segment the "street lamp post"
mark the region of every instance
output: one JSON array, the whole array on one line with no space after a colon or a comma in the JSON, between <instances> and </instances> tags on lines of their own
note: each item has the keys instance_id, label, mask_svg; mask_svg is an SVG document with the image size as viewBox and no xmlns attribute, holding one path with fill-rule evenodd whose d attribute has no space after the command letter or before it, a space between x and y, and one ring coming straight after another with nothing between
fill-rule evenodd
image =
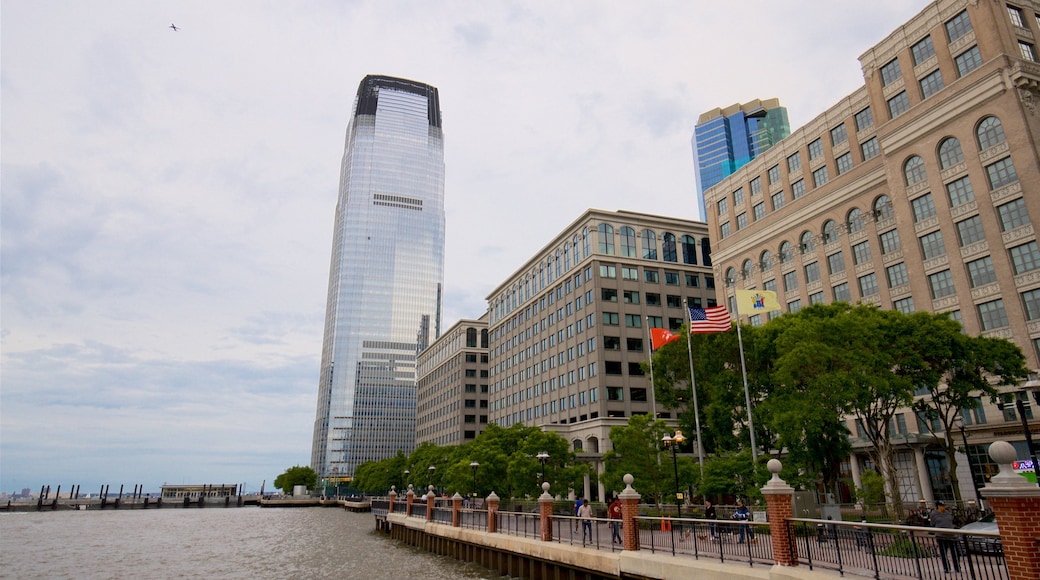
<instances>
[{"instance_id":1,"label":"street lamp post","mask_svg":"<svg viewBox=\"0 0 1040 580\"><path fill-rule=\"evenodd\" d=\"M475 499L478 495L477 480L477 471L479 467L479 463L476 461L472 461L470 464L473 474L473 495Z\"/></svg>"},{"instance_id":2,"label":"street lamp post","mask_svg":"<svg viewBox=\"0 0 1040 580\"><path fill-rule=\"evenodd\" d=\"M1015 404L1022 426L1027 447L1038 486L1040 486L1040 470L1033 444L1031 433L1025 413L1024 401L1019 393L1014 393ZM1033 397L1040 404L1040 391L1033 391ZM998 401L998 408L1003 411L1005 405L1002 401Z\"/></svg>"},{"instance_id":3,"label":"street lamp post","mask_svg":"<svg viewBox=\"0 0 1040 580\"><path fill-rule=\"evenodd\" d=\"M550 456L546 451L541 451L535 456L539 461L541 465L541 470L538 475L539 484L542 481L545 474L545 467L546 463Z\"/></svg>"},{"instance_id":4,"label":"street lamp post","mask_svg":"<svg viewBox=\"0 0 1040 580\"><path fill-rule=\"evenodd\" d=\"M430 465L428 469L429 475L429 481L430 489L432 492L433 488L433 481L435 470L436 469L434 465Z\"/></svg>"},{"instance_id":5,"label":"street lamp post","mask_svg":"<svg viewBox=\"0 0 1040 580\"><path fill-rule=\"evenodd\" d=\"M408 484L408 480L410 475L410 471L406 468L403 473L404 477L403 488L407 490Z\"/></svg>"},{"instance_id":6,"label":"street lamp post","mask_svg":"<svg viewBox=\"0 0 1040 580\"><path fill-rule=\"evenodd\" d=\"M681 517L681 506L683 495L679 490L679 483L677 467L677 448L686 440L681 431L677 430L673 436L666 434L662 437L662 442L666 447L670 447L672 452L674 477L675 481L677 513L677 517Z\"/></svg>"},{"instance_id":7,"label":"street lamp post","mask_svg":"<svg viewBox=\"0 0 1040 580\"><path fill-rule=\"evenodd\" d=\"M981 509L983 505L977 481L975 480L973 467L966 437L965 426L963 419L959 415L954 418L954 422L958 425L961 436L965 454L967 461L970 475L976 499L976 505Z\"/></svg>"}]
</instances>

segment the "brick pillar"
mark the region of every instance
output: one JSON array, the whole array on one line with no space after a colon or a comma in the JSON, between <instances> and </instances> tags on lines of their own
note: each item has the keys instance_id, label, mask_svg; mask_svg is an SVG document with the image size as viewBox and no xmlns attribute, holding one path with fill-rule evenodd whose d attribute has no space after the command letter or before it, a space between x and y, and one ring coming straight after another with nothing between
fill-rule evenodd
<instances>
[{"instance_id":1,"label":"brick pillar","mask_svg":"<svg viewBox=\"0 0 1040 580\"><path fill-rule=\"evenodd\" d=\"M410 483L406 495L406 510L405 514L407 517L411 517L412 511L412 506L415 499L415 494L413 488Z\"/></svg>"},{"instance_id":2,"label":"brick pillar","mask_svg":"<svg viewBox=\"0 0 1040 580\"><path fill-rule=\"evenodd\" d=\"M622 534L624 545L624 550L633 551L640 549L640 544L638 524L637 518L639 514L638 508L641 496L637 491L632 488L634 477L630 474L625 474L622 479L626 485L625 489L618 496L621 502L622 512Z\"/></svg>"},{"instance_id":3,"label":"brick pillar","mask_svg":"<svg viewBox=\"0 0 1040 580\"><path fill-rule=\"evenodd\" d=\"M426 521L432 521L434 516L435 504L436 496L433 489L432 484L426 497L427 508L426 515Z\"/></svg>"},{"instance_id":4,"label":"brick pillar","mask_svg":"<svg viewBox=\"0 0 1040 580\"><path fill-rule=\"evenodd\" d=\"M540 536L542 541L552 541L553 537L552 524L552 510L554 498L549 494L550 482L543 482L542 486L543 492L538 499L540 512Z\"/></svg>"},{"instance_id":5,"label":"brick pillar","mask_svg":"<svg viewBox=\"0 0 1040 580\"><path fill-rule=\"evenodd\" d=\"M990 483L980 490L994 512L999 529L1010 580L1034 580L1040 576L1040 521L1035 517L1040 511L1040 488L1014 472L1011 463L1016 460L1016 453L1012 445L1004 441L996 441L990 445L989 454L1000 467L1000 472L991 478Z\"/></svg>"},{"instance_id":6,"label":"brick pillar","mask_svg":"<svg viewBox=\"0 0 1040 580\"><path fill-rule=\"evenodd\" d=\"M461 514L463 498L457 491L452 498L452 527L461 527Z\"/></svg>"},{"instance_id":7,"label":"brick pillar","mask_svg":"<svg viewBox=\"0 0 1040 580\"><path fill-rule=\"evenodd\" d=\"M488 519L487 524L487 533L497 533L497 515L500 499L493 490L490 495L486 498L487 510L487 515Z\"/></svg>"},{"instance_id":8,"label":"brick pillar","mask_svg":"<svg viewBox=\"0 0 1040 580\"><path fill-rule=\"evenodd\" d=\"M798 566L797 547L793 537L788 532L788 519L793 517L793 497L794 489L779 477L782 465L778 459L770 459L767 464L767 469L773 474L771 480L760 490L766 499L767 507L767 517L769 523L774 563L783 566Z\"/></svg>"},{"instance_id":9,"label":"brick pillar","mask_svg":"<svg viewBox=\"0 0 1040 580\"><path fill-rule=\"evenodd\" d=\"M397 498L397 494L395 486L393 485L389 495L389 500L388 513L390 514L394 513L394 504Z\"/></svg>"}]
</instances>

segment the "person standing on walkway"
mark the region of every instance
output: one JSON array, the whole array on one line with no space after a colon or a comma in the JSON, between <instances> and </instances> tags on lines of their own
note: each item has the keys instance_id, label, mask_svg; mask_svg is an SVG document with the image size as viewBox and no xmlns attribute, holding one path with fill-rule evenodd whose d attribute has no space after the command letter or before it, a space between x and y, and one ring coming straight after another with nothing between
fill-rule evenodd
<instances>
[{"instance_id":1,"label":"person standing on walkway","mask_svg":"<svg viewBox=\"0 0 1040 580\"><path fill-rule=\"evenodd\" d=\"M717 519L716 509L710 500L706 499L705 502L704 519L713 520ZM714 523L709 523L708 526L711 539L716 539L716 527Z\"/></svg>"},{"instance_id":2,"label":"person standing on walkway","mask_svg":"<svg viewBox=\"0 0 1040 580\"><path fill-rule=\"evenodd\" d=\"M614 497L608 508L608 517L611 521L610 523L612 531L612 543L623 544L623 540L620 532L621 528L622 511L620 499L618 497Z\"/></svg>"},{"instance_id":3,"label":"person standing on walkway","mask_svg":"<svg viewBox=\"0 0 1040 580\"><path fill-rule=\"evenodd\" d=\"M578 510L578 517L580 521L582 529L582 540L583 546L587 541L591 543L592 537L591 507L590 507L587 499L583 499L581 506Z\"/></svg>"},{"instance_id":4,"label":"person standing on walkway","mask_svg":"<svg viewBox=\"0 0 1040 580\"><path fill-rule=\"evenodd\" d=\"M747 506L745 506L741 500L737 500L736 503L737 508L732 517L739 522L748 522L751 518L750 512ZM738 543L744 543L746 534L750 541L754 542L754 530L746 523L742 523L739 527L739 536Z\"/></svg>"},{"instance_id":5,"label":"person standing on walkway","mask_svg":"<svg viewBox=\"0 0 1040 580\"><path fill-rule=\"evenodd\" d=\"M941 561L945 572L949 574L950 570L947 554L951 556L954 570L960 573L958 538L954 535L937 533L936 538L939 550ZM955 529L952 513L948 512L943 501L937 501L935 509L930 513L931 526L938 528Z\"/></svg>"}]
</instances>

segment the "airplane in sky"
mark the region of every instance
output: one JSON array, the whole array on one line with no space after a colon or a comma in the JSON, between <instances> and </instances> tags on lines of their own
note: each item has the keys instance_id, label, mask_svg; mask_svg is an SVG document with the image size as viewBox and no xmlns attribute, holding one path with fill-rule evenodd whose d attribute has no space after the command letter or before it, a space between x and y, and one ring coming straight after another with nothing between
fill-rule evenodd
<instances>
[{"instance_id":1,"label":"airplane in sky","mask_svg":"<svg viewBox=\"0 0 1040 580\"><path fill-rule=\"evenodd\" d=\"M174 31L178 31L179 29L175 24L171 23L172 24L168 27L170 28L174 30Z\"/></svg>"}]
</instances>

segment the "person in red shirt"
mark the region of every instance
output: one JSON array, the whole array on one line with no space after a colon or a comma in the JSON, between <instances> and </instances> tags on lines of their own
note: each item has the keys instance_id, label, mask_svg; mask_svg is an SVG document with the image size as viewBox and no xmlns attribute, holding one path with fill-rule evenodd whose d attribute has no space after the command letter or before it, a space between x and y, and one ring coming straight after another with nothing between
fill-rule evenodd
<instances>
[{"instance_id":1,"label":"person in red shirt","mask_svg":"<svg viewBox=\"0 0 1040 580\"><path fill-rule=\"evenodd\" d=\"M621 504L618 497L614 497L608 508L608 518L613 521L610 522L612 533L612 543L623 544L623 540L620 532L622 523L621 524L622 514Z\"/></svg>"}]
</instances>

